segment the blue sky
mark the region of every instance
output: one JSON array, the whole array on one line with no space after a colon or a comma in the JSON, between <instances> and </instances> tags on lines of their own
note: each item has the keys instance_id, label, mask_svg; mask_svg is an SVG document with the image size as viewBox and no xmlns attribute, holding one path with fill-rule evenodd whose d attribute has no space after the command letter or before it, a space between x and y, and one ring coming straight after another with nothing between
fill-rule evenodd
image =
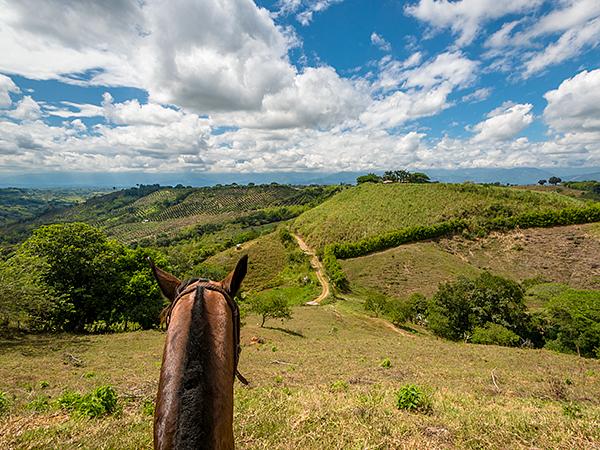
<instances>
[{"instance_id":1,"label":"blue sky","mask_svg":"<svg viewBox=\"0 0 600 450\"><path fill-rule=\"evenodd\" d=\"M172 2L120 0L110 2L47 0L0 1L3 12L0 23L0 113L0 172L83 171L188 171L240 172L370 170L405 167L418 168L600 166L600 3L595 0L415 0L411 1L375 0L177 0Z\"/></svg>"}]
</instances>

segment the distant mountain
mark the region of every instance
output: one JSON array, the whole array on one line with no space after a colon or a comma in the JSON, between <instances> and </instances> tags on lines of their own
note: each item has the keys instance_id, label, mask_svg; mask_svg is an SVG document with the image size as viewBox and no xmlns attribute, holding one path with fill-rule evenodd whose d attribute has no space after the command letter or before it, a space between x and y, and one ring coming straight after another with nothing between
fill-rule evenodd
<instances>
[{"instance_id":1,"label":"distant mountain","mask_svg":"<svg viewBox=\"0 0 600 450\"><path fill-rule=\"evenodd\" d=\"M369 171L359 171L355 172L283 172L261 173L196 173L192 172L168 173L125 172L115 173L62 172L33 174L0 174L0 187L52 188L63 187L83 187L116 188L129 187L139 184L183 185L196 187L235 183L242 184L252 183L261 184L276 182L282 184L325 184L354 183L357 177ZM481 168L459 169L432 169L418 170L428 173L433 180L452 183L468 181L487 183L534 184L540 179L547 179L552 176L561 177L564 181L591 179L600 181L600 167L572 168ZM381 174L382 170L375 172Z\"/></svg>"}]
</instances>

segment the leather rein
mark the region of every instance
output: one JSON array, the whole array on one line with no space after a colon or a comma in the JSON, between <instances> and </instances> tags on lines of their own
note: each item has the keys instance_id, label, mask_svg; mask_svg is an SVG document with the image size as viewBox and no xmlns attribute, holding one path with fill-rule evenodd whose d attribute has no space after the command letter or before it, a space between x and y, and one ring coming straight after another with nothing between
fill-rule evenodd
<instances>
[{"instance_id":1,"label":"leather rein","mask_svg":"<svg viewBox=\"0 0 600 450\"><path fill-rule=\"evenodd\" d=\"M244 385L250 384L245 377L241 375L238 369L238 364L241 351L240 338L240 315L239 306L226 290L219 286L212 283L209 279L201 278L193 278L180 284L176 291L176 296L168 310L165 318L167 329L170 322L171 314L178 301L184 296L198 289L205 289L219 293L224 297L231 311L233 320L233 335L234 357L234 376Z\"/></svg>"}]
</instances>

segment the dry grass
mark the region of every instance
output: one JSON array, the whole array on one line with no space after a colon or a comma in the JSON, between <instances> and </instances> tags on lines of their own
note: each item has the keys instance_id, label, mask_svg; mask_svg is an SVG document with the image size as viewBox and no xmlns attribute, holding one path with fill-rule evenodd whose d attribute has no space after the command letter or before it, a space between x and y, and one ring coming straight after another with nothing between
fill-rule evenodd
<instances>
[{"instance_id":1,"label":"dry grass","mask_svg":"<svg viewBox=\"0 0 600 450\"><path fill-rule=\"evenodd\" d=\"M596 448L600 446L600 362L541 350L525 350L444 342L421 332L414 337L396 333L382 324L351 312L346 301L325 306L295 308L294 319L281 325L303 337L276 329L259 329L255 317L249 317L242 333L243 350L239 370L252 381L249 389L236 384L235 433L239 449L494 448ZM142 412L143 401L155 394L164 334L157 332L140 332L124 334L83 337L61 336L24 338L21 342L3 343L0 349L0 389L15 397L9 416L0 419L0 448L75 448L108 449L149 448L151 444L151 418ZM42 414L29 411L24 407L33 398L44 393L54 398L66 389L84 391L101 384L113 384L121 396L122 414L101 419L73 419L55 409ZM429 389L433 396L433 412L427 415L404 412L395 409L395 392L404 383L416 383ZM579 406L582 417L567 417L562 412L566 401ZM393 367L385 369L379 366L381 359L390 358ZM83 367L74 367L68 354L82 361ZM261 336L264 344L250 345L253 336ZM42 380L51 385L41 390ZM497 388L491 380L494 372Z\"/></svg>"},{"instance_id":2,"label":"dry grass","mask_svg":"<svg viewBox=\"0 0 600 450\"><path fill-rule=\"evenodd\" d=\"M456 279L460 275L472 276L484 270L520 281L529 278L539 277L550 282L565 283L575 288L600 289L600 235L597 231L600 224L588 224L562 227L516 230L503 234L494 233L482 239L470 240L461 237L409 244L363 257L340 261L352 285L378 290L386 295L404 297L416 291L430 296L436 291L439 283Z\"/></svg>"}]
</instances>

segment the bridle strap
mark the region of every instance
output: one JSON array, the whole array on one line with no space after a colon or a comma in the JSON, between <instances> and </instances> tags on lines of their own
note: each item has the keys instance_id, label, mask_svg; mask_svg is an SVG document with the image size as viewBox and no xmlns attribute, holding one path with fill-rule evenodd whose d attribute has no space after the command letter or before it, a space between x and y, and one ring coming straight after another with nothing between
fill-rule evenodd
<instances>
[{"instance_id":1,"label":"bridle strap","mask_svg":"<svg viewBox=\"0 0 600 450\"><path fill-rule=\"evenodd\" d=\"M168 328L170 322L171 314L177 302L184 296L189 294L195 290L200 289L207 289L221 294L225 299L232 313L233 325L234 366L234 375L242 384L246 385L250 384L247 380L238 370L238 364L241 351L240 338L240 330L241 326L239 306L226 290L219 286L212 283L207 279L191 279L181 284L176 291L177 295L175 299L172 303L166 315L166 324Z\"/></svg>"}]
</instances>

